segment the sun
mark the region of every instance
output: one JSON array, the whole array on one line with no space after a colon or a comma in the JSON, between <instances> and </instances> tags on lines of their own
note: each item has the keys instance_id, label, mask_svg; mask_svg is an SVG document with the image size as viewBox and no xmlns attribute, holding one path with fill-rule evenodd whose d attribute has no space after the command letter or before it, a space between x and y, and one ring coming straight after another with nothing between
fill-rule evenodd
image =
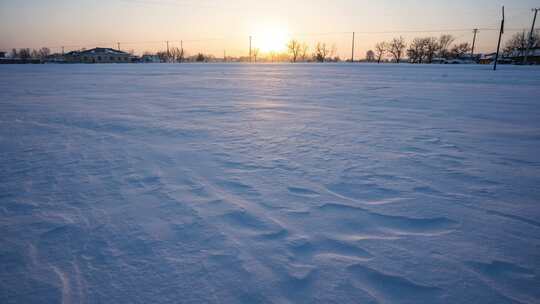
<instances>
[{"instance_id":1,"label":"sun","mask_svg":"<svg viewBox=\"0 0 540 304\"><path fill-rule=\"evenodd\" d=\"M289 35L286 29L278 27L268 27L256 32L253 37L254 41L254 47L260 49L260 51L265 53L276 52L281 52L285 50L289 37Z\"/></svg>"}]
</instances>

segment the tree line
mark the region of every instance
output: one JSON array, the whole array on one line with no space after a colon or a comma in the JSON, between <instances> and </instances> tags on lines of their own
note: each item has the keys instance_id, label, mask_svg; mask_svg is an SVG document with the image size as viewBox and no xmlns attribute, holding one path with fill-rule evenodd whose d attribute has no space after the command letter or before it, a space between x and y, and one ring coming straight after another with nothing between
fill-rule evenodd
<instances>
[{"instance_id":1,"label":"tree line","mask_svg":"<svg viewBox=\"0 0 540 304\"><path fill-rule=\"evenodd\" d=\"M412 63L432 63L435 58L449 59L456 58L461 58L471 50L469 43L463 43L452 45L455 39L452 35L442 35L438 38L432 37L416 38L408 45L403 37L394 38L387 42L380 42L375 45L375 50L369 50L366 54L366 61L371 62L381 62L388 58L397 63L401 62L406 55ZM334 57L336 50L335 45L330 46L323 42L316 43L313 52L309 53L309 46L296 40L292 40L286 45L291 62L304 61L320 62L333 61L340 61L339 57Z\"/></svg>"},{"instance_id":2,"label":"tree line","mask_svg":"<svg viewBox=\"0 0 540 304\"><path fill-rule=\"evenodd\" d=\"M388 42L384 41L376 44L374 50L367 51L366 56L366 61L379 63L386 59L390 60L397 63L401 62L404 56L407 56L409 62L418 64L425 63L433 63L435 59L444 60L458 59L467 58L475 60L479 57L474 54L471 44L467 42L461 43L454 43L456 39L453 35L444 34L439 37L422 37L414 38L408 45L403 37L395 38ZM529 43L529 35L525 31L514 34L511 38L506 41L503 51L503 56L512 56L514 55L523 56L528 48L540 48L540 31L534 31Z\"/></svg>"},{"instance_id":3,"label":"tree line","mask_svg":"<svg viewBox=\"0 0 540 304\"><path fill-rule=\"evenodd\" d=\"M366 61L379 63L386 59L390 60L397 63L401 62L406 55L410 63L433 63L436 58L445 60L462 58L471 52L471 47L469 43L465 43L453 44L455 40L454 36L448 34L444 34L439 37L422 37L414 38L408 45L403 37L394 38L389 42L384 41L376 44L374 50L367 51L366 56Z\"/></svg>"},{"instance_id":4,"label":"tree line","mask_svg":"<svg viewBox=\"0 0 540 304\"><path fill-rule=\"evenodd\" d=\"M20 59L25 60L37 59L42 60L46 59L47 57L51 55L51 52L49 48L43 47L44 48L36 49L25 48L17 49L12 49L11 53L11 57Z\"/></svg>"},{"instance_id":5,"label":"tree line","mask_svg":"<svg viewBox=\"0 0 540 304\"><path fill-rule=\"evenodd\" d=\"M333 61L340 61L340 57L336 56L337 49L335 45L330 45L326 43L322 42L317 42L314 48L313 52L310 53L310 48L306 43L302 43L297 40L293 39L287 44L287 48L290 58L293 63L299 61L305 62L308 61L322 62Z\"/></svg>"},{"instance_id":6,"label":"tree line","mask_svg":"<svg viewBox=\"0 0 540 304\"><path fill-rule=\"evenodd\" d=\"M389 41L383 41L375 44L374 49L366 52L365 61L379 63L389 60L396 63L402 62L406 55L409 62L417 64L432 63L436 60L446 60L466 58L475 59L471 44L467 42L461 43L455 43L456 38L449 34L444 34L438 37L416 37L409 43L402 37L396 37ZM312 62L337 62L342 60L336 55L337 51L336 45L318 41L311 50L309 45L293 38L286 44L286 51L281 53L271 52L262 57L259 49L255 48L251 50L251 57L242 57L238 58L230 57L222 59L238 59L242 61L256 61L262 59L267 61ZM503 56L524 56L527 48L540 48L540 31L536 30L531 37L525 31L514 34L506 42L503 48ZM162 62L206 62L216 60L215 56L201 53L190 56L187 55L183 48L172 47L168 50L151 53L144 53L144 55L157 55ZM23 48L11 50L11 57L26 60L46 60L49 56L58 54L51 54L50 48L45 47L38 49ZM127 53L133 54L133 51Z\"/></svg>"},{"instance_id":7,"label":"tree line","mask_svg":"<svg viewBox=\"0 0 540 304\"><path fill-rule=\"evenodd\" d=\"M142 55L155 55L159 58L161 62L177 63L188 62L206 62L211 61L216 58L212 55L200 53L193 55L189 55L185 52L183 48L173 47L168 50L160 51L154 54L146 52Z\"/></svg>"},{"instance_id":8,"label":"tree line","mask_svg":"<svg viewBox=\"0 0 540 304\"><path fill-rule=\"evenodd\" d=\"M419 37L415 38L409 43L402 37L396 37L389 41L383 41L376 44L374 50L370 50L366 52L365 61L378 63L388 59L393 62L400 63L406 55L408 62L415 64L432 63L437 59L439 61L443 60L462 59L466 58L472 60L477 60L480 56L473 53L472 45L468 42L456 43L456 37L450 34L444 34L438 37ZM322 42L317 43L312 53L310 55L308 45L293 39L287 45L288 54L291 62L306 61L318 62L333 61L340 61L339 57L331 58L336 52L335 45L331 46ZM529 43L529 35L524 31L513 35L505 44L503 51L503 56L510 56L514 55L523 56L528 48L540 48L540 31L536 30L533 34Z\"/></svg>"},{"instance_id":9,"label":"tree line","mask_svg":"<svg viewBox=\"0 0 540 304\"><path fill-rule=\"evenodd\" d=\"M519 56L524 56L527 48L540 48L540 30L533 31L531 38L528 33L524 31L515 34L507 41L503 50L503 55L508 56L512 54Z\"/></svg>"}]
</instances>

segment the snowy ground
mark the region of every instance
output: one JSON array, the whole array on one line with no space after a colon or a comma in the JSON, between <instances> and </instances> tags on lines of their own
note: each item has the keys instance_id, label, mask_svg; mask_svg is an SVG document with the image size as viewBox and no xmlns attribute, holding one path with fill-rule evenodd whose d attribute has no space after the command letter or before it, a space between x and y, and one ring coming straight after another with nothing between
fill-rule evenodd
<instances>
[{"instance_id":1,"label":"snowy ground","mask_svg":"<svg viewBox=\"0 0 540 304\"><path fill-rule=\"evenodd\" d=\"M502 66L497 73L484 66L334 65L191 65L41 65L0 67L0 303L540 303L540 68Z\"/></svg>"}]
</instances>

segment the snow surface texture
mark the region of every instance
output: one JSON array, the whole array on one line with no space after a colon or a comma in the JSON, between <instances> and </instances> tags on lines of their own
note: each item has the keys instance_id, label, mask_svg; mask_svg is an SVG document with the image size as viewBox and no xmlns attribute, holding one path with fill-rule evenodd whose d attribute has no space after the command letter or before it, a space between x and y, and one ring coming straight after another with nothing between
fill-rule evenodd
<instances>
[{"instance_id":1,"label":"snow surface texture","mask_svg":"<svg viewBox=\"0 0 540 304\"><path fill-rule=\"evenodd\" d=\"M0 66L0 303L540 303L540 69L502 66L496 73L486 66L337 65L191 65L58 65Z\"/></svg>"}]
</instances>

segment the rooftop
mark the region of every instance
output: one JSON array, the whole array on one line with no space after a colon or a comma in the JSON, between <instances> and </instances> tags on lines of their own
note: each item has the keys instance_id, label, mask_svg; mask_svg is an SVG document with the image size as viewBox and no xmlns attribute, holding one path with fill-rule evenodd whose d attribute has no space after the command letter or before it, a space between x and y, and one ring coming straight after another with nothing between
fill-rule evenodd
<instances>
[{"instance_id":1,"label":"rooftop","mask_svg":"<svg viewBox=\"0 0 540 304\"><path fill-rule=\"evenodd\" d=\"M128 53L110 48L95 48L93 49L81 51L73 51L66 54L69 55L86 55L101 54L105 54L124 55L129 55Z\"/></svg>"}]
</instances>

